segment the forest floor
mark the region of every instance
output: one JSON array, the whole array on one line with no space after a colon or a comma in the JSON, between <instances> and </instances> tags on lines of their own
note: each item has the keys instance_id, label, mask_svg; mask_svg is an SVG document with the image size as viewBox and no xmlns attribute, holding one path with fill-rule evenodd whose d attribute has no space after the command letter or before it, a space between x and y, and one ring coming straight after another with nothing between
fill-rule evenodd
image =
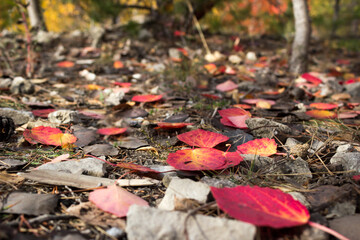
<instances>
[{"instance_id":1,"label":"forest floor","mask_svg":"<svg viewBox=\"0 0 360 240\"><path fill-rule=\"evenodd\" d=\"M67 236L76 239L158 239L161 231L165 239L199 239L192 228L176 230L176 222L163 222L163 213L152 213L152 219L136 218L136 208L131 210L132 215L126 217L129 205L136 204L177 211L190 215L201 214L222 220L235 218L237 209L228 210L219 204L221 197L214 195L214 187L258 186L262 189L277 189L290 194L308 209L310 220L327 226L352 239L360 234L357 225L360 220L359 186L360 158L360 57L358 53L342 49L332 49L324 42L313 42L309 54L309 73L295 77L287 72L290 46L284 39L268 36L250 39L221 35L207 35L206 39L212 54L208 56L198 35L175 36L171 32L161 36L142 29L137 37L131 38L121 29L97 30L101 35L73 32L47 38L33 37L30 57L24 35L2 34L0 41L1 56L0 83L0 115L1 119L0 180L1 205L0 222L0 239L63 239ZM248 233L248 239L330 239L328 235L307 225L308 218L303 222L296 220L302 213L292 216L295 222L292 226L283 223L291 220L276 212L275 195L267 199L257 194L259 201L270 208L264 212L265 223L260 224L243 216L237 219L260 226ZM163 201L173 179L180 179L179 183L190 189L195 182L207 187L208 192L202 197L199 188L189 193L181 187L174 190L165 208ZM188 149L196 150L195 146L205 149L203 155L192 152L189 156L170 155ZM98 192L115 184L118 178L117 184L133 194L125 195L116 187L108 192ZM190 136L180 140L177 136L198 129L207 130ZM266 217L275 214L280 218L281 225L273 225L274 219ZM214 228L213 236L221 236L228 230ZM216 142L210 132L221 134L222 141ZM237 154L236 160L228 160L227 152ZM226 162L221 166L216 165L220 160ZM287 210L294 206L284 203ZM255 146L254 138L262 142ZM227 115L221 110L230 109Z\"/></svg>"}]
</instances>

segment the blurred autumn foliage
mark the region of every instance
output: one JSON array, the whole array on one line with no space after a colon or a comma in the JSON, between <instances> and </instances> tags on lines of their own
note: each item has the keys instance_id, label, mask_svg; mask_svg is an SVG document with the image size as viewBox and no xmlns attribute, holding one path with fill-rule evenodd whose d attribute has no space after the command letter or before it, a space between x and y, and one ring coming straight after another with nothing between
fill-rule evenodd
<instances>
[{"instance_id":1,"label":"blurred autumn foliage","mask_svg":"<svg viewBox=\"0 0 360 240\"><path fill-rule=\"evenodd\" d=\"M167 16L171 16L172 20L178 20L184 22L189 21L187 13L186 0L168 0L164 1L154 0L110 0L106 1L96 0L40 0L46 24L49 30L57 32L70 31L76 29L86 29L94 23L109 24L119 23L123 24L133 21L138 22L153 16L155 12ZM270 34L290 36L293 31L293 19L291 7L291 0L231 0L221 1L217 0L207 1L191 1L203 26L212 32L231 33L236 32L252 36L263 34ZM360 22L360 3L355 0L330 1L312 0L309 4L314 36L326 37L335 32L341 36L352 36L358 34ZM21 31L22 27L16 24L19 18L19 14L14 0L1 0L0 5L0 27L17 31ZM25 0L20 0L17 2L25 2Z\"/></svg>"}]
</instances>

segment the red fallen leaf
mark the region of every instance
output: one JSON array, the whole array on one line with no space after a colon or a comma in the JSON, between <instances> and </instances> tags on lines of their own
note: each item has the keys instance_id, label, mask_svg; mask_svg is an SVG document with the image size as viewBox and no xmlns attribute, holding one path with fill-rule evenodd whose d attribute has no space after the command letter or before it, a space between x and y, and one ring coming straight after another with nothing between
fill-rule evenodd
<instances>
[{"instance_id":1,"label":"red fallen leaf","mask_svg":"<svg viewBox=\"0 0 360 240\"><path fill-rule=\"evenodd\" d=\"M349 119L354 118L358 116L358 113L356 111L353 111L349 112L343 112L339 113L337 117L340 119Z\"/></svg>"},{"instance_id":2,"label":"red fallen leaf","mask_svg":"<svg viewBox=\"0 0 360 240\"><path fill-rule=\"evenodd\" d=\"M174 153L170 153L168 156L167 161L168 164L180 170L196 171L205 170L216 170L223 169L232 166L243 159L239 156L237 161L236 158L238 155L226 153L216 149L212 148L197 148L195 149L189 149L179 150Z\"/></svg>"},{"instance_id":3,"label":"red fallen leaf","mask_svg":"<svg viewBox=\"0 0 360 240\"><path fill-rule=\"evenodd\" d=\"M121 163L117 163L116 166L119 167L133 170L138 172L149 173L149 172L156 173L161 173L157 171L147 167L132 163L128 163L120 162Z\"/></svg>"},{"instance_id":4,"label":"red fallen leaf","mask_svg":"<svg viewBox=\"0 0 360 240\"><path fill-rule=\"evenodd\" d=\"M225 156L227 160L226 167L232 167L237 165L240 164L241 161L243 161L243 157L238 153L240 152L224 152L224 156Z\"/></svg>"},{"instance_id":5,"label":"red fallen leaf","mask_svg":"<svg viewBox=\"0 0 360 240\"><path fill-rule=\"evenodd\" d=\"M177 30L175 31L174 32L174 36L176 37L181 36L185 36L186 34L186 33L182 31Z\"/></svg>"},{"instance_id":6,"label":"red fallen leaf","mask_svg":"<svg viewBox=\"0 0 360 240\"><path fill-rule=\"evenodd\" d=\"M245 122L245 120L251 117L251 114L247 111L243 109L239 108L229 108L231 109L218 110L219 113L222 117L222 119L220 119L221 123L227 126L229 126L239 128L247 128L247 126Z\"/></svg>"},{"instance_id":7,"label":"red fallen leaf","mask_svg":"<svg viewBox=\"0 0 360 240\"><path fill-rule=\"evenodd\" d=\"M309 110L311 111L306 111L306 114L312 117L319 119L333 119L337 117L337 114L335 112L331 112L326 110Z\"/></svg>"},{"instance_id":8,"label":"red fallen leaf","mask_svg":"<svg viewBox=\"0 0 360 240\"><path fill-rule=\"evenodd\" d=\"M270 105L274 105L275 103L275 101L271 100L263 99L257 98L259 99L243 99L242 102L249 104L257 104L259 102L266 102L270 104Z\"/></svg>"},{"instance_id":9,"label":"red fallen leaf","mask_svg":"<svg viewBox=\"0 0 360 240\"><path fill-rule=\"evenodd\" d=\"M117 135L123 133L128 129L125 128L101 128L97 130L97 133L103 135Z\"/></svg>"},{"instance_id":10,"label":"red fallen leaf","mask_svg":"<svg viewBox=\"0 0 360 240\"><path fill-rule=\"evenodd\" d=\"M336 63L340 65L349 65L350 64L350 60L346 59L340 59L336 60Z\"/></svg>"},{"instance_id":11,"label":"red fallen leaf","mask_svg":"<svg viewBox=\"0 0 360 240\"><path fill-rule=\"evenodd\" d=\"M176 49L184 55L184 56L188 56L188 53L186 49L182 48L178 48Z\"/></svg>"},{"instance_id":12,"label":"red fallen leaf","mask_svg":"<svg viewBox=\"0 0 360 240\"><path fill-rule=\"evenodd\" d=\"M249 109L253 108L249 105L245 104L237 104L233 105L233 107L245 109Z\"/></svg>"},{"instance_id":13,"label":"red fallen leaf","mask_svg":"<svg viewBox=\"0 0 360 240\"><path fill-rule=\"evenodd\" d=\"M66 68L70 68L74 66L75 65L74 62L68 61L63 61L56 64L57 67Z\"/></svg>"},{"instance_id":14,"label":"red fallen leaf","mask_svg":"<svg viewBox=\"0 0 360 240\"><path fill-rule=\"evenodd\" d=\"M274 139L263 138L261 139L256 139L252 140L238 146L237 149L241 154L253 154L263 156L269 156L275 154L277 151L277 144L276 144Z\"/></svg>"},{"instance_id":15,"label":"red fallen leaf","mask_svg":"<svg viewBox=\"0 0 360 240\"><path fill-rule=\"evenodd\" d=\"M56 128L40 126L30 129L32 130L26 129L23 134L24 138L30 143L33 144L42 143L40 144L59 146L66 146L66 145L75 143L77 139L74 135L66 133L64 135L60 129Z\"/></svg>"},{"instance_id":16,"label":"red fallen leaf","mask_svg":"<svg viewBox=\"0 0 360 240\"><path fill-rule=\"evenodd\" d=\"M329 110L334 109L338 107L338 104L328 103L311 103L309 106L312 108L314 108L322 110Z\"/></svg>"},{"instance_id":17,"label":"red fallen leaf","mask_svg":"<svg viewBox=\"0 0 360 240\"><path fill-rule=\"evenodd\" d=\"M360 175L354 175L356 176L352 176L352 179L355 181L359 182L360 180Z\"/></svg>"},{"instance_id":18,"label":"red fallen leaf","mask_svg":"<svg viewBox=\"0 0 360 240\"><path fill-rule=\"evenodd\" d=\"M137 95L133 97L132 96L132 101L139 102L152 102L157 101L161 99L162 99L162 95Z\"/></svg>"},{"instance_id":19,"label":"red fallen leaf","mask_svg":"<svg viewBox=\"0 0 360 240\"><path fill-rule=\"evenodd\" d=\"M268 226L274 228L281 228L298 226L308 223L310 216L308 211L305 206L298 201L293 199L291 195L285 193L277 189L263 188L256 186L252 187L248 186L239 186L232 188L222 188L210 187L213 195L219 207L230 216L241 221L247 222L259 226Z\"/></svg>"},{"instance_id":20,"label":"red fallen leaf","mask_svg":"<svg viewBox=\"0 0 360 240\"><path fill-rule=\"evenodd\" d=\"M201 96L211 99L216 100L221 99L221 97L216 95L203 93L202 95L201 93Z\"/></svg>"},{"instance_id":21,"label":"red fallen leaf","mask_svg":"<svg viewBox=\"0 0 360 240\"><path fill-rule=\"evenodd\" d=\"M155 129L177 129L182 128L189 125L193 125L193 123L174 123L164 122L160 122L156 124L159 126L155 127Z\"/></svg>"},{"instance_id":22,"label":"red fallen leaf","mask_svg":"<svg viewBox=\"0 0 360 240\"><path fill-rule=\"evenodd\" d=\"M132 83L124 82L114 82L114 86L115 85L122 87L127 88L131 87Z\"/></svg>"},{"instance_id":23,"label":"red fallen leaf","mask_svg":"<svg viewBox=\"0 0 360 240\"><path fill-rule=\"evenodd\" d=\"M57 110L50 108L52 109L46 109L32 110L33 115L39 117L43 118L47 118L49 113L56 111Z\"/></svg>"},{"instance_id":24,"label":"red fallen leaf","mask_svg":"<svg viewBox=\"0 0 360 240\"><path fill-rule=\"evenodd\" d=\"M113 66L115 69L123 68L124 66L124 64L120 61L114 61Z\"/></svg>"},{"instance_id":25,"label":"red fallen leaf","mask_svg":"<svg viewBox=\"0 0 360 240\"><path fill-rule=\"evenodd\" d=\"M195 146L207 148L211 148L219 144L219 143L227 141L229 139L228 137L218 133L207 131L201 129L197 129L181 134L180 133L177 137L179 140L191 146Z\"/></svg>"},{"instance_id":26,"label":"red fallen leaf","mask_svg":"<svg viewBox=\"0 0 360 240\"><path fill-rule=\"evenodd\" d=\"M222 83L217 85L216 88L219 92L220 91L224 92L233 90L237 88L239 86L233 82L234 81L228 80Z\"/></svg>"},{"instance_id":27,"label":"red fallen leaf","mask_svg":"<svg viewBox=\"0 0 360 240\"><path fill-rule=\"evenodd\" d=\"M234 68L227 66L225 70L225 73L229 75L236 75L236 70Z\"/></svg>"},{"instance_id":28,"label":"red fallen leaf","mask_svg":"<svg viewBox=\"0 0 360 240\"><path fill-rule=\"evenodd\" d=\"M78 112L88 117L90 117L96 119L104 119L105 117L105 115L93 112L81 110L81 111Z\"/></svg>"},{"instance_id":29,"label":"red fallen leaf","mask_svg":"<svg viewBox=\"0 0 360 240\"><path fill-rule=\"evenodd\" d=\"M129 192L122 188L115 185L111 185L104 189L98 189L94 191L89 194L89 200L95 204L96 206L105 211L113 214L119 217L126 217L127 213L130 206L135 204L137 205L148 206L147 202L139 197Z\"/></svg>"},{"instance_id":30,"label":"red fallen leaf","mask_svg":"<svg viewBox=\"0 0 360 240\"><path fill-rule=\"evenodd\" d=\"M314 76L309 73L305 73L300 76L309 82L315 84L316 86L320 84L321 82L322 84L322 80Z\"/></svg>"},{"instance_id":31,"label":"red fallen leaf","mask_svg":"<svg viewBox=\"0 0 360 240\"><path fill-rule=\"evenodd\" d=\"M265 62L260 62L256 63L252 66L259 68L264 68L269 66L269 64Z\"/></svg>"}]
</instances>

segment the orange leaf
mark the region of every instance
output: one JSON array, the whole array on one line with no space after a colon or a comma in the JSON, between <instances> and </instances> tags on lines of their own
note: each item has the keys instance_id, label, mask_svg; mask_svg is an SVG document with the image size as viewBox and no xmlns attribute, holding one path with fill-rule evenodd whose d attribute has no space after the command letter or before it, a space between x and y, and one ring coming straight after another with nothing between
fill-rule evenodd
<instances>
[{"instance_id":1,"label":"orange leaf","mask_svg":"<svg viewBox=\"0 0 360 240\"><path fill-rule=\"evenodd\" d=\"M102 135L117 135L123 133L128 129L125 128L101 128L97 130L97 134L98 133Z\"/></svg>"},{"instance_id":2,"label":"orange leaf","mask_svg":"<svg viewBox=\"0 0 360 240\"><path fill-rule=\"evenodd\" d=\"M56 64L57 67L66 68L70 68L74 66L75 65L74 62L68 61L63 61Z\"/></svg>"},{"instance_id":3,"label":"orange leaf","mask_svg":"<svg viewBox=\"0 0 360 240\"><path fill-rule=\"evenodd\" d=\"M204 65L204 67L210 74L214 74L217 69L217 67L214 63L211 63Z\"/></svg>"},{"instance_id":4,"label":"orange leaf","mask_svg":"<svg viewBox=\"0 0 360 240\"><path fill-rule=\"evenodd\" d=\"M195 149L189 149L179 150L174 153L170 153L167 159L167 163L172 166L180 170L217 170L226 168L234 165L242 160L241 156L233 154L226 153L216 149L212 148L199 148Z\"/></svg>"},{"instance_id":5,"label":"orange leaf","mask_svg":"<svg viewBox=\"0 0 360 240\"><path fill-rule=\"evenodd\" d=\"M338 104L326 103L311 103L309 106L312 108L314 108L322 110L329 110L334 109L338 107Z\"/></svg>"},{"instance_id":6,"label":"orange leaf","mask_svg":"<svg viewBox=\"0 0 360 240\"><path fill-rule=\"evenodd\" d=\"M269 156L275 154L277 151L277 144L276 144L274 139L263 138L261 139L255 139L251 141L249 141L243 144L238 146L237 149L241 154L253 154L263 156Z\"/></svg>"},{"instance_id":7,"label":"orange leaf","mask_svg":"<svg viewBox=\"0 0 360 240\"><path fill-rule=\"evenodd\" d=\"M129 192L122 188L115 185L111 185L104 189L99 189L94 191L89 194L89 200L95 204L96 206L105 211L113 214L119 217L125 217L127 213L130 206L135 204L137 205L148 206L147 202L139 197Z\"/></svg>"},{"instance_id":8,"label":"orange leaf","mask_svg":"<svg viewBox=\"0 0 360 240\"><path fill-rule=\"evenodd\" d=\"M113 67L116 69L123 68L124 66L124 64L120 61L116 61L113 63Z\"/></svg>"},{"instance_id":9,"label":"orange leaf","mask_svg":"<svg viewBox=\"0 0 360 240\"><path fill-rule=\"evenodd\" d=\"M326 110L309 110L311 111L307 111L306 114L312 117L319 119L333 119L337 117L337 114L335 112L331 112Z\"/></svg>"},{"instance_id":10,"label":"orange leaf","mask_svg":"<svg viewBox=\"0 0 360 240\"><path fill-rule=\"evenodd\" d=\"M219 144L219 143L227 141L229 139L228 137L221 134L203 130L202 129L199 129L195 130L178 135L177 138L181 141L186 143L191 146L195 146L207 148L211 148Z\"/></svg>"},{"instance_id":11,"label":"orange leaf","mask_svg":"<svg viewBox=\"0 0 360 240\"><path fill-rule=\"evenodd\" d=\"M59 146L65 146L76 142L77 138L74 135L70 134L63 134L61 130L57 128L56 128L40 126L34 128L30 130L26 129L23 134L24 138L29 142L32 144L41 143L41 144Z\"/></svg>"},{"instance_id":12,"label":"orange leaf","mask_svg":"<svg viewBox=\"0 0 360 240\"><path fill-rule=\"evenodd\" d=\"M87 86L86 84L86 89L91 90L101 90L105 89L105 87L94 84L88 84Z\"/></svg>"},{"instance_id":13,"label":"orange leaf","mask_svg":"<svg viewBox=\"0 0 360 240\"><path fill-rule=\"evenodd\" d=\"M267 226L275 228L281 228L298 226L308 223L310 216L308 211L304 205L298 201L293 199L291 195L285 193L277 189L265 188L256 186L252 187L248 186L238 186L231 188L221 188L211 187L211 191L220 209L221 209L232 217L258 226Z\"/></svg>"},{"instance_id":14,"label":"orange leaf","mask_svg":"<svg viewBox=\"0 0 360 240\"><path fill-rule=\"evenodd\" d=\"M162 95L137 95L133 97L132 96L132 101L139 102L152 102L157 101L161 99L162 99Z\"/></svg>"}]
</instances>

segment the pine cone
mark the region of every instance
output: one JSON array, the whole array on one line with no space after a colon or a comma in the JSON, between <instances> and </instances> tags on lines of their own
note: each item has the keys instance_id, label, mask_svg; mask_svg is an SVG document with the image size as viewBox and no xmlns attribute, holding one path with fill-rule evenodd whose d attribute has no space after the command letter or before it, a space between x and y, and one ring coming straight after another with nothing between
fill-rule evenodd
<instances>
[{"instance_id":1,"label":"pine cone","mask_svg":"<svg viewBox=\"0 0 360 240\"><path fill-rule=\"evenodd\" d=\"M0 141L6 141L14 134L15 126L14 122L12 119L12 118L0 116Z\"/></svg>"}]
</instances>

